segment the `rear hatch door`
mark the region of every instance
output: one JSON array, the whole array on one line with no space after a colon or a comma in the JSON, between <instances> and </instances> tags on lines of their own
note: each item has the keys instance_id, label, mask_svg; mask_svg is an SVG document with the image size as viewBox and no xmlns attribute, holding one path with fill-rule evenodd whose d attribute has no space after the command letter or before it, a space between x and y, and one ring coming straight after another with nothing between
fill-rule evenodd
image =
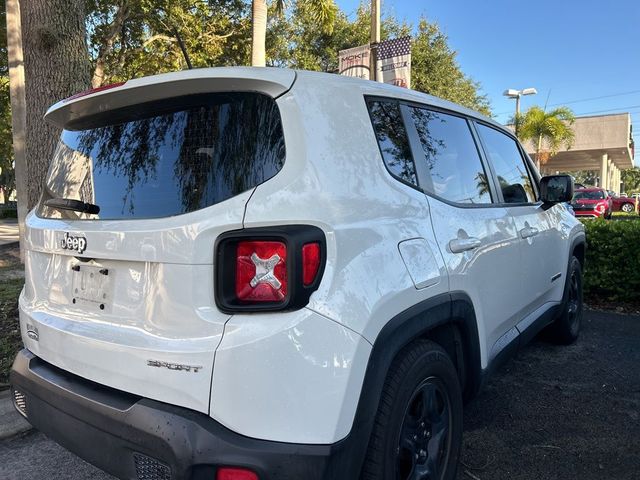
<instances>
[{"instance_id":1,"label":"rear hatch door","mask_svg":"<svg viewBox=\"0 0 640 480\"><path fill-rule=\"evenodd\" d=\"M26 347L45 360L68 371L110 387L208 413L215 347L220 343L227 316L215 308L213 262L215 241L222 232L242 228L245 205L255 187L278 173L284 162L284 143L278 109L272 96L289 88L294 73L277 74L268 81L252 79L256 72L241 70L239 80L225 70L221 77L210 71L207 91L203 92L202 73L181 83L174 74L153 84L118 89L89 98L72 101L73 105L59 104L48 116L64 128L53 156L41 202L28 218L26 237L26 286L20 302L23 337Z\"/></svg>"}]
</instances>

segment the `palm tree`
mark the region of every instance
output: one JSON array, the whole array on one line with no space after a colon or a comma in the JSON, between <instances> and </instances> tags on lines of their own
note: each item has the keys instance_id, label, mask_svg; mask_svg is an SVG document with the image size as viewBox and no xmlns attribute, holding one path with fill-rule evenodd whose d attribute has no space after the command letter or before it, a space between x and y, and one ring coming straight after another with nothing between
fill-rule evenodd
<instances>
[{"instance_id":1,"label":"palm tree","mask_svg":"<svg viewBox=\"0 0 640 480\"><path fill-rule=\"evenodd\" d=\"M260 66L264 67L266 64L265 43L268 12L267 0L252 0L252 66ZM296 0L304 3L310 8L312 13L327 34L331 34L338 10L334 0ZM286 0L275 0L275 10L278 15L282 15L286 6Z\"/></svg>"},{"instance_id":2,"label":"palm tree","mask_svg":"<svg viewBox=\"0 0 640 480\"><path fill-rule=\"evenodd\" d=\"M536 106L529 109L524 115L519 115L515 120L517 127L518 136L521 141L526 141L531 140L536 142L535 159L537 168L540 169L547 157L555 155L563 144L567 149L571 148L574 138L574 133L571 126L575 122L575 117L572 111L566 107L561 107L548 112ZM543 146L549 147L543 151Z\"/></svg>"}]
</instances>

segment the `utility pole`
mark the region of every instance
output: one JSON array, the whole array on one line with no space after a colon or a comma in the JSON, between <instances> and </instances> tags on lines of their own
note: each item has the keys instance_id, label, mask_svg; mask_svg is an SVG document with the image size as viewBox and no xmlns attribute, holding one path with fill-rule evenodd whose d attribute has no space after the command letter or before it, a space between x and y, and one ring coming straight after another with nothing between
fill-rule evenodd
<instances>
[{"instance_id":1,"label":"utility pole","mask_svg":"<svg viewBox=\"0 0 640 480\"><path fill-rule=\"evenodd\" d=\"M370 55L370 79L374 81L380 81L377 77L377 53L378 45L380 42L380 32L381 0L371 0L371 31L370 48L371 46Z\"/></svg>"}]
</instances>

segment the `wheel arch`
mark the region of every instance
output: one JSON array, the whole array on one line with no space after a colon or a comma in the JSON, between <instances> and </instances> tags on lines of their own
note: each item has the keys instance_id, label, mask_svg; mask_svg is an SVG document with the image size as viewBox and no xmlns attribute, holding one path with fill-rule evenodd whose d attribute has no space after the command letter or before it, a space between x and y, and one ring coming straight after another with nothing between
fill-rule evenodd
<instances>
[{"instance_id":1,"label":"wheel arch","mask_svg":"<svg viewBox=\"0 0 640 480\"><path fill-rule=\"evenodd\" d=\"M586 256L586 242L585 237L581 235L573 240L571 246L571 256L575 256L579 260L582 270L584 271Z\"/></svg>"},{"instance_id":2,"label":"wheel arch","mask_svg":"<svg viewBox=\"0 0 640 480\"><path fill-rule=\"evenodd\" d=\"M415 340L427 338L437 343L444 348L451 357L461 378L464 401L469 400L479 391L483 377L476 319L472 302L466 294L459 292L441 294L419 303L393 317L383 328L375 339L367 367L351 432L343 442L342 455L337 455L336 461L329 472L348 472L353 475L345 478L358 478L364 461L384 385L385 379L393 361L402 350Z\"/></svg>"}]
</instances>

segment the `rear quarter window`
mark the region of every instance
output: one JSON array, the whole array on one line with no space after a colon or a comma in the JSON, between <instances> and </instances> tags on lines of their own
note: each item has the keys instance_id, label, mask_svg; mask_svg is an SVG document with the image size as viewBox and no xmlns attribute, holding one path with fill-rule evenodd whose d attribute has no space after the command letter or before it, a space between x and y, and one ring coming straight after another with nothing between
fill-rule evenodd
<instances>
[{"instance_id":1,"label":"rear quarter window","mask_svg":"<svg viewBox=\"0 0 640 480\"><path fill-rule=\"evenodd\" d=\"M368 106L373 127L383 160L388 171L395 177L405 183L417 187L418 183L415 165L413 159L410 144L402 116L399 103L391 101L377 100L369 100Z\"/></svg>"}]
</instances>

